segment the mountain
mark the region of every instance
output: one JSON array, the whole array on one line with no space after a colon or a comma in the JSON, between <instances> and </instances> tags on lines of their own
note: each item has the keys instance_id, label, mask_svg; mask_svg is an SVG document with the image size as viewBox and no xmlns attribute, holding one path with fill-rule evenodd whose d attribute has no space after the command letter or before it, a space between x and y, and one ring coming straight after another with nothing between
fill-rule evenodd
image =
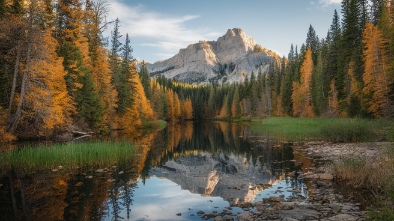
<instances>
[{"instance_id":1,"label":"mountain","mask_svg":"<svg viewBox=\"0 0 394 221\"><path fill-rule=\"evenodd\" d=\"M283 179L283 173L273 173L272 165L262 164L258 161L254 163L245 159L245 156L241 155L219 153L213 154L206 152L200 152L197 154L178 157L165 163L162 167L155 167L150 170L150 176L154 176L168 179L180 185L182 189L186 189L193 193L205 196L214 196L220 197L227 201L233 206L239 203L252 202L263 188L265 184L273 185Z\"/></svg>"},{"instance_id":2,"label":"mountain","mask_svg":"<svg viewBox=\"0 0 394 221\"><path fill-rule=\"evenodd\" d=\"M173 79L184 82L196 84L205 84L210 82L221 83L231 83L244 81L246 76L250 77L252 71L256 74L260 71L264 73L268 71L269 64L273 61L279 62L279 56L275 53L257 44L253 38L248 35L241 29L238 28L228 29L227 33L216 41L202 41L190 45L184 49L180 49L179 53L171 58L162 61L158 61L153 64L146 64L151 77L156 77L160 75Z\"/></svg>"}]
</instances>

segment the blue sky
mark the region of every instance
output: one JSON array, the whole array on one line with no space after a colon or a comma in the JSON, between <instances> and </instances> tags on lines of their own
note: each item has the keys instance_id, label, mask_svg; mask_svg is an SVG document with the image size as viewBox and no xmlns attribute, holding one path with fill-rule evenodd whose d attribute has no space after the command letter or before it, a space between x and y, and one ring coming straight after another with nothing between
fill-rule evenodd
<instances>
[{"instance_id":1,"label":"blue sky","mask_svg":"<svg viewBox=\"0 0 394 221\"><path fill-rule=\"evenodd\" d=\"M109 20L120 19L121 33L124 37L127 32L130 36L135 58L149 62L153 62L169 58L176 54L181 49L200 40L215 40L226 33L229 28L241 28L249 35L255 39L257 43L268 49L275 51L280 55L287 55L292 44L300 46L305 40L310 23L320 38L325 37L332 21L333 13L336 8L340 15L340 0L247 0L243 1L237 0L109 0L110 7ZM113 27L109 26L105 34L109 35Z\"/></svg>"}]
</instances>

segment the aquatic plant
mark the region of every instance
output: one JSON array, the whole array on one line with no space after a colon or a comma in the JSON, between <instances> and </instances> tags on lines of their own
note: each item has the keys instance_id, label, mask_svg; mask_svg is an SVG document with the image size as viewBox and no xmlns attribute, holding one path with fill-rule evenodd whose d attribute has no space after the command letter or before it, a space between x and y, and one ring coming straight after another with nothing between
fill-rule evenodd
<instances>
[{"instance_id":1,"label":"aquatic plant","mask_svg":"<svg viewBox=\"0 0 394 221\"><path fill-rule=\"evenodd\" d=\"M24 170L29 170L51 168L72 168L86 166L99 167L114 165L131 160L132 160L136 151L136 147L132 144L128 142L89 142L85 143L56 144L51 146L25 147L5 153L0 158L0 174L5 172L12 168Z\"/></svg>"}]
</instances>

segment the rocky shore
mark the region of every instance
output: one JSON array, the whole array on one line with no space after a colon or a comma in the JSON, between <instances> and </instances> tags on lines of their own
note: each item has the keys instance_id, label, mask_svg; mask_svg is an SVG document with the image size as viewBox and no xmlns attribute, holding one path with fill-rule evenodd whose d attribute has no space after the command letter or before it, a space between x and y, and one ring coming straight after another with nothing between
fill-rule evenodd
<instances>
[{"instance_id":1,"label":"rocky shore","mask_svg":"<svg viewBox=\"0 0 394 221\"><path fill-rule=\"evenodd\" d=\"M336 175L332 173L331 167L324 164L316 165L310 168L303 168L304 173L299 171L293 171L288 174L288 179L303 179L307 185L308 197L306 198L299 194L292 194L297 197L289 197L285 200L284 195L275 196L271 196L255 203L247 203L239 205L245 212L236 215L231 212L231 208L220 213L207 213L201 212L197 214L202 218L207 220L214 218L215 221L233 220L246 221L254 220L257 221L263 220L276 221L327 220L328 221L357 221L366 220L368 215L363 209L361 204L350 197L343 196L337 189L338 182L334 180ZM374 157L378 153L380 148L384 148L388 146L393 146L393 143L355 143L337 144L321 142L299 144L295 144L295 152L299 152L304 157L318 161L334 162L341 159L356 157ZM298 189L288 190L297 193Z\"/></svg>"}]
</instances>

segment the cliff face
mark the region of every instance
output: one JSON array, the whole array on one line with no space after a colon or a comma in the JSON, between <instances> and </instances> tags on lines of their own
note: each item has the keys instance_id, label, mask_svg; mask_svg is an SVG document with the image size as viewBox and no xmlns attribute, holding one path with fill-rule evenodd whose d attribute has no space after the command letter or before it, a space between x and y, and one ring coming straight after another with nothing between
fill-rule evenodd
<instances>
[{"instance_id":1,"label":"cliff face","mask_svg":"<svg viewBox=\"0 0 394 221\"><path fill-rule=\"evenodd\" d=\"M154 64L146 64L152 78L159 75L185 82L196 84L205 84L210 82L223 83L231 83L244 81L246 76L250 76L253 70L256 74L260 71L264 73L268 70L269 65L271 61L278 61L279 57L274 53L256 44L255 40L239 28L229 29L225 35L221 37L216 41L201 41L198 43L189 45L187 48L180 50L178 54L167 60L155 62Z\"/></svg>"}]
</instances>

